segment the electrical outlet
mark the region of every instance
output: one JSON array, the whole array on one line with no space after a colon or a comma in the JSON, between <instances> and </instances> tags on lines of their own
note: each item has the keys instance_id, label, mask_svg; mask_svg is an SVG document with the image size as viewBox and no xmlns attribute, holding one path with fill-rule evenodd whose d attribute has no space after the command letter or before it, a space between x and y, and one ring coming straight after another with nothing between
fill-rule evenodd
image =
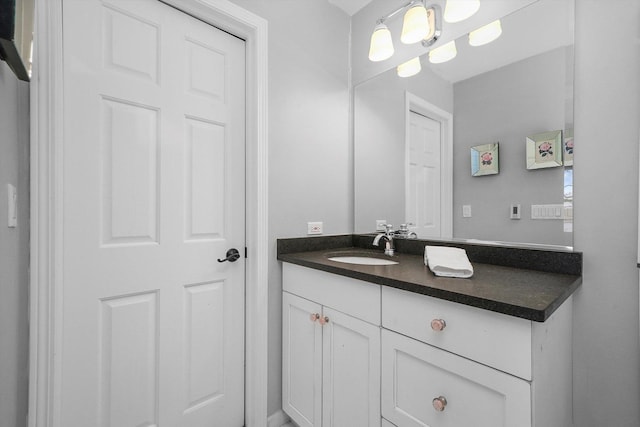
<instances>
[{"instance_id":1,"label":"electrical outlet","mask_svg":"<svg viewBox=\"0 0 640 427\"><path fill-rule=\"evenodd\" d=\"M387 222L386 220L376 220L376 231L385 231L385 226Z\"/></svg>"},{"instance_id":2,"label":"electrical outlet","mask_svg":"<svg viewBox=\"0 0 640 427\"><path fill-rule=\"evenodd\" d=\"M308 226L307 233L309 235L318 235L323 233L323 223L321 222L308 222L307 225Z\"/></svg>"}]
</instances>

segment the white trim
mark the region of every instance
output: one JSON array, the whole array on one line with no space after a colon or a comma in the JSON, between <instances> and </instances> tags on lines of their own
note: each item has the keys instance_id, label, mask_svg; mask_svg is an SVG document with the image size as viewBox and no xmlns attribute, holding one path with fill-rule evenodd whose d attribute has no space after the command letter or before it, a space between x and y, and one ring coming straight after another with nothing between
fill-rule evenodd
<instances>
[{"instance_id":1,"label":"white trim","mask_svg":"<svg viewBox=\"0 0 640 427\"><path fill-rule=\"evenodd\" d=\"M442 109L405 90L405 146L408 147L408 140L410 132L410 112L413 111L440 122L442 124L441 145L441 238L450 240L453 236L453 115Z\"/></svg>"},{"instance_id":2,"label":"white trim","mask_svg":"<svg viewBox=\"0 0 640 427\"><path fill-rule=\"evenodd\" d=\"M62 159L58 148L62 139L62 54L62 9L60 0L37 0L35 7L35 31L33 71L31 82L31 161L30 165L31 183L30 322L29 427L48 427L53 425L58 393L56 386L57 373L54 365L57 337L55 328L59 321L59 312L55 311L59 297L56 284L61 283L61 259L60 240L62 227L61 204L62 180L53 178L61 176Z\"/></svg>"},{"instance_id":3,"label":"white trim","mask_svg":"<svg viewBox=\"0 0 640 427\"><path fill-rule=\"evenodd\" d=\"M57 427L60 397L58 378L60 354L60 330L61 296L59 291L62 281L61 242L62 234L62 172L63 160L61 152L63 114L62 37L62 0L36 0L36 17L34 71L31 86L31 238L30 363L29 427ZM226 0L160 0L241 38L246 41L247 67L247 214L246 218L248 254L246 284L246 317L245 426L250 427L265 427L267 423L267 390L268 283L268 219L267 38L267 21Z\"/></svg>"},{"instance_id":4,"label":"white trim","mask_svg":"<svg viewBox=\"0 0 640 427\"><path fill-rule=\"evenodd\" d=\"M282 427L287 425L291 420L284 411L280 409L268 417L267 427Z\"/></svg>"}]
</instances>

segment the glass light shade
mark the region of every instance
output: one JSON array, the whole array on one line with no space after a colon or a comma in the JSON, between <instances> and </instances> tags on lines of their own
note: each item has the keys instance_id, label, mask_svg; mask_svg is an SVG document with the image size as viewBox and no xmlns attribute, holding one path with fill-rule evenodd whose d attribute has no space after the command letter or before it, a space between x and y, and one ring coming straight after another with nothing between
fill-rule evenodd
<instances>
[{"instance_id":1,"label":"glass light shade","mask_svg":"<svg viewBox=\"0 0 640 427\"><path fill-rule=\"evenodd\" d=\"M411 44L419 42L428 36L430 29L428 15L426 8L421 4L417 4L409 9L404 16L401 38L402 43L407 44Z\"/></svg>"},{"instance_id":2,"label":"glass light shade","mask_svg":"<svg viewBox=\"0 0 640 427\"><path fill-rule=\"evenodd\" d=\"M443 63L451 60L456 57L457 53L457 49L454 40L436 48L429 51L429 61L434 64Z\"/></svg>"},{"instance_id":3,"label":"glass light shade","mask_svg":"<svg viewBox=\"0 0 640 427\"><path fill-rule=\"evenodd\" d=\"M371 38L369 54L369 59L374 62L382 61L391 57L394 52L393 44L390 31L385 24L378 24L375 28Z\"/></svg>"},{"instance_id":4,"label":"glass light shade","mask_svg":"<svg viewBox=\"0 0 640 427\"><path fill-rule=\"evenodd\" d=\"M491 42L497 39L502 33L501 23L500 20L497 20L492 22L469 33L469 44L472 46L480 46Z\"/></svg>"},{"instance_id":5,"label":"glass light shade","mask_svg":"<svg viewBox=\"0 0 640 427\"><path fill-rule=\"evenodd\" d=\"M419 57L416 57L402 64L397 67L397 73L399 77L409 77L415 75L421 71L421 63Z\"/></svg>"},{"instance_id":6,"label":"glass light shade","mask_svg":"<svg viewBox=\"0 0 640 427\"><path fill-rule=\"evenodd\" d=\"M447 0L446 2L444 14L444 20L449 23L454 23L462 21L470 17L477 12L480 6L480 0Z\"/></svg>"}]
</instances>

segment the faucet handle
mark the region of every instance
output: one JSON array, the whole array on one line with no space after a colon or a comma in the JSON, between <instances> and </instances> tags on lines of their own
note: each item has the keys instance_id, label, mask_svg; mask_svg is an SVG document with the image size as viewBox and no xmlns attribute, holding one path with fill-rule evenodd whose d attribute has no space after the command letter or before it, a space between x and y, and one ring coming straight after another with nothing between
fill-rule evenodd
<instances>
[{"instance_id":1,"label":"faucet handle","mask_svg":"<svg viewBox=\"0 0 640 427\"><path fill-rule=\"evenodd\" d=\"M391 224L385 223L384 226L386 230L387 235L388 234L393 232L393 225Z\"/></svg>"}]
</instances>

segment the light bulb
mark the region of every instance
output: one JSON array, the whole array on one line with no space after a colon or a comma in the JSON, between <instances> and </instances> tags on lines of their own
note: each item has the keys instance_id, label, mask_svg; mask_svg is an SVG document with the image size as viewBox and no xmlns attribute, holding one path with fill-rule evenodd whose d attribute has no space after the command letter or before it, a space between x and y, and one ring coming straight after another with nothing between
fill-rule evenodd
<instances>
[{"instance_id":1,"label":"light bulb","mask_svg":"<svg viewBox=\"0 0 640 427\"><path fill-rule=\"evenodd\" d=\"M492 22L469 33L469 44L472 46L479 46L487 44L495 40L502 34L502 30L500 20L497 20Z\"/></svg>"},{"instance_id":2,"label":"light bulb","mask_svg":"<svg viewBox=\"0 0 640 427\"><path fill-rule=\"evenodd\" d=\"M386 25L381 23L376 26L372 35L371 38L369 54L369 59L374 62L382 61L391 57L394 52L393 44L390 32Z\"/></svg>"},{"instance_id":3,"label":"light bulb","mask_svg":"<svg viewBox=\"0 0 640 427\"><path fill-rule=\"evenodd\" d=\"M421 71L421 65L419 56L412 59L402 64L397 67L397 73L399 77L409 77L415 75Z\"/></svg>"},{"instance_id":4,"label":"light bulb","mask_svg":"<svg viewBox=\"0 0 640 427\"><path fill-rule=\"evenodd\" d=\"M436 48L429 51L429 62L436 64L446 62L456 57L457 53L457 49L454 40L441 46Z\"/></svg>"},{"instance_id":5,"label":"light bulb","mask_svg":"<svg viewBox=\"0 0 640 427\"><path fill-rule=\"evenodd\" d=\"M407 44L417 43L427 37L430 31L427 9L420 3L411 7L406 13L404 17L401 38L402 43Z\"/></svg>"},{"instance_id":6,"label":"light bulb","mask_svg":"<svg viewBox=\"0 0 640 427\"><path fill-rule=\"evenodd\" d=\"M444 20L449 23L454 23L462 21L470 17L477 12L480 6L480 0L447 0L446 2L444 14Z\"/></svg>"}]
</instances>

